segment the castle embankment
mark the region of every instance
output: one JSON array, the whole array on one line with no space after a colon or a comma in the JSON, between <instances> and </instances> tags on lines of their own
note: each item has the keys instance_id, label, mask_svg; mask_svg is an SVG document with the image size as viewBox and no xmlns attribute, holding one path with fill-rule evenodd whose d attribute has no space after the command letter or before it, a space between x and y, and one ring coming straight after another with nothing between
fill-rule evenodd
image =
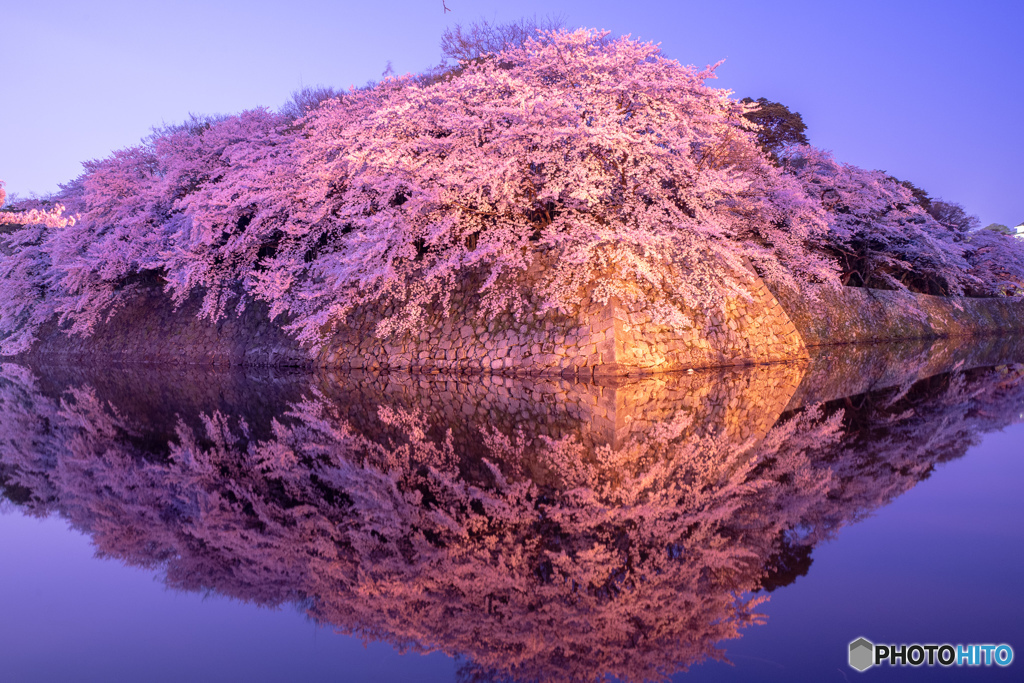
<instances>
[{"instance_id":1,"label":"castle embankment","mask_svg":"<svg viewBox=\"0 0 1024 683\"><path fill-rule=\"evenodd\" d=\"M1024 301L1017 299L981 299L951 298L856 288L823 290L812 296L792 291L771 291L760 278L752 274L743 278L746 294L731 297L720 310L689 312L694 325L682 332L656 323L652 303L625 304L615 299L603 303L586 298L572 314L539 311L516 317L509 313L487 318L476 309L475 283L469 279L453 298L447 314L440 308L428 311L416 332L381 338L373 333L379 320L394 311L366 309L352 314L349 325L337 331L316 354L301 346L256 302L239 315L215 324L197 317L200 302L196 297L176 309L158 285L140 288L138 296L101 324L89 338L65 335L53 321L42 329L35 346L23 357L51 362L242 366L297 366L358 370L393 370L446 374L498 374L508 376L559 376L583 379L651 374L685 369L759 364L808 359L808 347L849 343L996 335L1024 331Z\"/></svg>"}]
</instances>

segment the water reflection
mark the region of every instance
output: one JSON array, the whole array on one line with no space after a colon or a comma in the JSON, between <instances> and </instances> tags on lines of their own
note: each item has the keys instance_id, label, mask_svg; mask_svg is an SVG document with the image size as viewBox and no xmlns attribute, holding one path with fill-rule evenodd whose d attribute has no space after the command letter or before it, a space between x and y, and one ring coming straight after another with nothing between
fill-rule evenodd
<instances>
[{"instance_id":1,"label":"water reflection","mask_svg":"<svg viewBox=\"0 0 1024 683\"><path fill-rule=\"evenodd\" d=\"M767 594L809 570L814 545L923 480L938 462L961 456L980 434L1018 420L1024 399L1024 354L1007 340L991 340L966 348L949 342L831 349L808 365L778 365L596 385L484 378L458 382L434 376L195 372L3 366L0 376L0 487L26 515L59 514L92 537L100 554L160 571L168 586L193 591L211 591L264 605L298 604L317 621L413 650L439 650L463 658L463 680L594 679L609 674L628 680L658 679L707 658L722 658L721 643L755 622Z\"/></svg>"}]
</instances>

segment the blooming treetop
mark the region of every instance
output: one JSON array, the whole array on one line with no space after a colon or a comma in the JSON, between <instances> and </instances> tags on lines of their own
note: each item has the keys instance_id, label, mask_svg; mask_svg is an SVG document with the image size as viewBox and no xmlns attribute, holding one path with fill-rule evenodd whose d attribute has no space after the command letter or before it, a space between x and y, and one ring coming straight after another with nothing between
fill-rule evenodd
<instances>
[{"instance_id":1,"label":"blooming treetop","mask_svg":"<svg viewBox=\"0 0 1024 683\"><path fill-rule=\"evenodd\" d=\"M609 42L601 32L552 33L491 58L467 64L459 76L423 88L412 79L398 79L326 104L306 117L299 149L307 214L287 227L288 236L260 276L258 292L280 311L295 313L300 337L313 341L321 327L338 322L351 306L371 300L403 305L403 314L385 323L383 332L410 327L430 300L446 301L456 282L469 270L484 270L483 307L494 310L522 306L519 276L547 253L554 265L536 287L546 306L567 310L582 298L584 287L595 282L599 297L615 294L628 301L640 297L638 283L663 289L694 306L715 305L732 284L727 270L741 268L745 256L780 277L791 274L828 279L829 265L799 246L825 226L782 205L801 202L791 186L759 153L737 103L703 83L713 72L693 70L661 57L656 46L625 39Z\"/></svg>"},{"instance_id":2,"label":"blooming treetop","mask_svg":"<svg viewBox=\"0 0 1024 683\"><path fill-rule=\"evenodd\" d=\"M1019 293L1024 283L1024 246L1003 235L974 230L978 219L966 215L959 206L936 200L927 200L932 210L927 210L916 199L911 188L880 171L870 171L839 162L830 153L805 145L789 147L780 155L784 170L799 181L809 199L819 203L827 218L829 229L819 247L834 256L839 266L843 283L889 289L905 289L939 295L995 296Z\"/></svg>"},{"instance_id":3,"label":"blooming treetop","mask_svg":"<svg viewBox=\"0 0 1024 683\"><path fill-rule=\"evenodd\" d=\"M959 234L943 228L916 203L909 189L880 171L869 171L838 162L829 153L807 146L792 147L784 154L783 161L787 168L803 185L808 196L820 201L829 216L828 244L836 254L842 266L845 284L855 277L858 284L905 288L908 278L931 278L941 283L949 293L962 294L969 281L965 256L966 249Z\"/></svg>"}]
</instances>

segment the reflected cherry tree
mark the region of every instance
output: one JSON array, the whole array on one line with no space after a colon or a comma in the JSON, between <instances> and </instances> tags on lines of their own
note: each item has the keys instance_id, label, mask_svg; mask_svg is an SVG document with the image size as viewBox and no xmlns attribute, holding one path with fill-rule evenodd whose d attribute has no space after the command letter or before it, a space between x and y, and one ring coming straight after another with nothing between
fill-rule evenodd
<instances>
[{"instance_id":1,"label":"reflected cherry tree","mask_svg":"<svg viewBox=\"0 0 1024 683\"><path fill-rule=\"evenodd\" d=\"M60 515L93 538L98 554L161 572L166 585L187 591L210 591L262 605L295 604L318 622L410 651L441 651L461 658L463 679L658 680L708 658L724 658L721 643L764 619L757 611L770 592L808 571L812 547L924 479L938 463L961 456L981 432L1013 422L1024 404L1024 366L1007 365L942 373L869 393L798 406L803 366L771 366L601 386L495 378L469 383L427 377L325 376L254 383L253 395L213 390L207 398L184 400L180 391L157 416L106 381L61 380L49 372L5 364L0 375L0 487L23 514ZM268 389L276 386L289 398L268 413ZM199 383L180 377L182 387L217 385L226 375ZM153 382L128 379L123 387L149 387Z\"/></svg>"}]
</instances>

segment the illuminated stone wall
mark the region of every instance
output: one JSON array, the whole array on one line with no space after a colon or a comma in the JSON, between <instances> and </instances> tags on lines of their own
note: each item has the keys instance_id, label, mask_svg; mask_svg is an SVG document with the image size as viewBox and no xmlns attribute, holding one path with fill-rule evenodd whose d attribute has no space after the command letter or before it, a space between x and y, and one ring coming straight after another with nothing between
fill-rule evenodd
<instances>
[{"instance_id":1,"label":"illuminated stone wall","mask_svg":"<svg viewBox=\"0 0 1024 683\"><path fill-rule=\"evenodd\" d=\"M721 310L689 311L695 325L681 332L653 323L649 305L625 305L614 299L606 303L585 299L574 315L534 312L517 319L510 312L488 319L476 311L475 283L467 281L447 315L440 310L431 311L417 332L383 339L373 334L378 321L393 310L357 310L350 325L336 333L317 355L299 346L282 328L281 321L270 321L264 305L254 303L242 315L215 324L196 318L200 301L195 297L176 310L158 286L142 287L138 296L99 327L91 338L68 337L50 322L27 357L86 363L131 363L319 367L346 370L398 370L429 374L498 374L508 376L558 376L582 380L611 376L632 376L691 369L807 359L807 346L904 339L995 335L1024 331L1024 301L1017 299L957 299L855 288L821 292L813 299L789 291L771 292L757 276L746 276L746 296L732 297Z\"/></svg>"},{"instance_id":2,"label":"illuminated stone wall","mask_svg":"<svg viewBox=\"0 0 1024 683\"><path fill-rule=\"evenodd\" d=\"M614 299L604 304L585 298L575 315L528 313L524 319L515 319L510 312L489 320L476 313L471 283L452 304L453 315L447 318L441 310L432 311L418 332L384 340L373 335L379 316L370 311L351 316L354 325L339 332L316 358L317 366L359 369L415 369L422 372L556 375L585 378L606 375L636 375L697 368L752 364L807 358L806 351L796 329L770 291L758 277L745 275L747 295L728 298L722 310L688 312L695 325L683 332L653 323L649 303L625 305Z\"/></svg>"},{"instance_id":3,"label":"illuminated stone wall","mask_svg":"<svg viewBox=\"0 0 1024 683\"><path fill-rule=\"evenodd\" d=\"M721 310L689 312L695 325L681 332L654 323L648 305L625 305L613 299L605 303L585 299L574 315L529 313L518 319L510 313L487 319L475 309L474 283L468 281L446 315L442 310L431 311L418 332L382 339L373 333L379 320L393 311L362 310L349 317L352 324L337 332L317 355L312 355L284 333L279 322L270 322L263 305L252 305L240 316L214 324L195 318L200 304L195 296L176 311L158 287L143 288L137 298L99 326L91 338L67 337L51 322L28 356L96 363L120 362L169 364L310 366L346 369L390 369L451 374L554 375L584 379L605 376L639 375L694 368L753 364L806 358L806 351L792 322L761 280L751 275L746 280L748 295L729 298Z\"/></svg>"}]
</instances>

